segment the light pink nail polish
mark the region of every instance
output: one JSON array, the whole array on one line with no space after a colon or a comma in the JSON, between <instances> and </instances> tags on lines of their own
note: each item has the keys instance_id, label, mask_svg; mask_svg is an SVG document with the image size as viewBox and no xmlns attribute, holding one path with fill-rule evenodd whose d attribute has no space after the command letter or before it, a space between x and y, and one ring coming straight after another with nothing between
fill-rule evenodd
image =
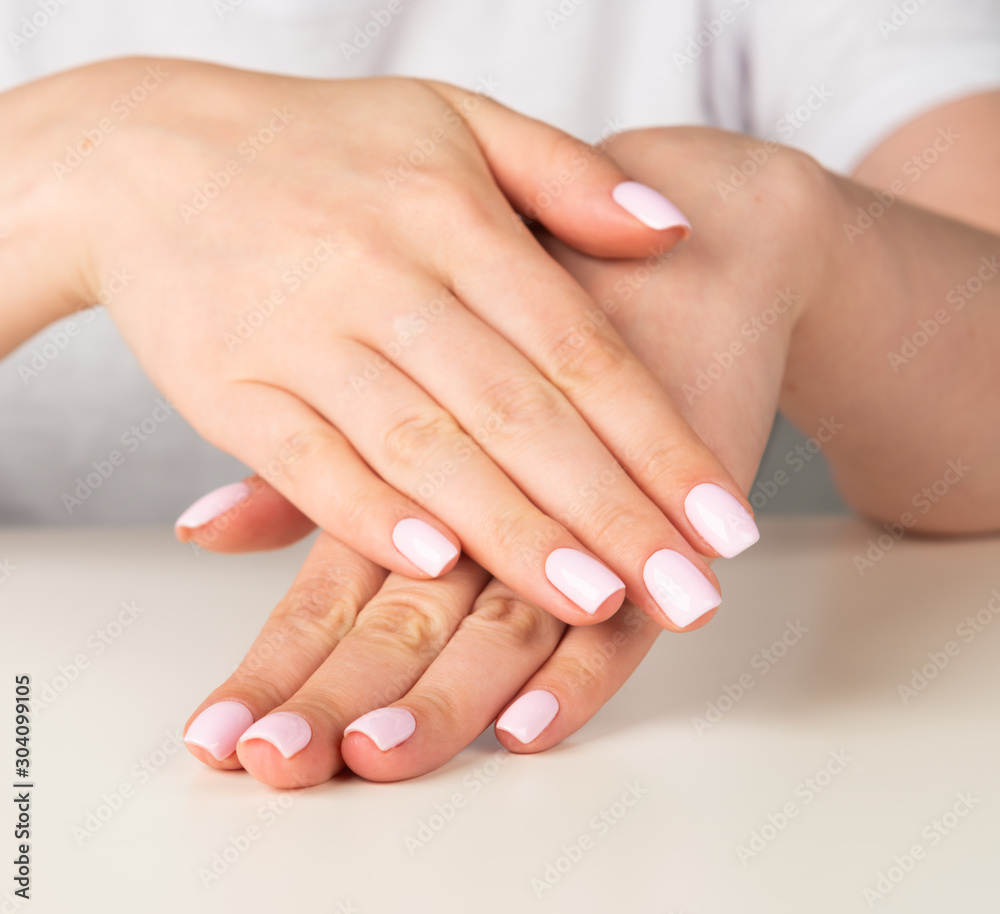
<instances>
[{"instance_id":1,"label":"light pink nail polish","mask_svg":"<svg viewBox=\"0 0 1000 914\"><path fill-rule=\"evenodd\" d=\"M693 487L687 495L684 505L686 515L699 534L722 556L728 558L734 557L757 542L760 537L759 531L751 515L736 498L720 486L708 482Z\"/></svg>"},{"instance_id":2,"label":"light pink nail polish","mask_svg":"<svg viewBox=\"0 0 1000 914\"><path fill-rule=\"evenodd\" d=\"M679 628L687 627L707 612L721 604L722 597L712 584L690 560L674 550L662 549L650 556L644 567L644 581L649 592L668 618Z\"/></svg>"},{"instance_id":3,"label":"light pink nail polish","mask_svg":"<svg viewBox=\"0 0 1000 914\"><path fill-rule=\"evenodd\" d=\"M536 739L552 721L559 710L559 702L553 694L545 690L534 690L526 693L517 699L504 713L496 723L496 728L510 733L521 742L527 744Z\"/></svg>"},{"instance_id":4,"label":"light pink nail polish","mask_svg":"<svg viewBox=\"0 0 1000 914\"><path fill-rule=\"evenodd\" d=\"M213 520L250 496L251 488L244 482L238 482L217 489L205 495L190 506L178 519L175 523L175 529L181 527L196 529Z\"/></svg>"},{"instance_id":5,"label":"light pink nail polish","mask_svg":"<svg viewBox=\"0 0 1000 914\"><path fill-rule=\"evenodd\" d=\"M198 746L206 750L219 761L226 759L235 751L239 737L253 724L253 716L249 709L239 702L229 700L215 703L202 711L191 724L184 738L185 743Z\"/></svg>"},{"instance_id":6,"label":"light pink nail polish","mask_svg":"<svg viewBox=\"0 0 1000 914\"><path fill-rule=\"evenodd\" d=\"M677 227L684 227L691 231L690 223L680 210L664 196L649 186L633 181L626 181L617 185L612 192L613 199L623 208L648 227L659 230Z\"/></svg>"},{"instance_id":7,"label":"light pink nail polish","mask_svg":"<svg viewBox=\"0 0 1000 914\"><path fill-rule=\"evenodd\" d=\"M396 707L387 707L377 709L362 716L349 725L344 732L345 737L349 732L361 732L373 741L379 750L386 751L399 745L411 736L415 730L416 725L414 716L407 709Z\"/></svg>"},{"instance_id":8,"label":"light pink nail polish","mask_svg":"<svg viewBox=\"0 0 1000 914\"><path fill-rule=\"evenodd\" d=\"M624 599L625 583L599 561L577 550L569 548L558 548L548 555L545 564L545 572L548 579L557 589L587 613L592 615L610 597L620 590Z\"/></svg>"},{"instance_id":9,"label":"light pink nail polish","mask_svg":"<svg viewBox=\"0 0 1000 914\"><path fill-rule=\"evenodd\" d=\"M262 739L272 744L287 760L300 751L311 741L311 728L307 721L298 714L278 711L263 717L244 732L239 741L244 743L252 739Z\"/></svg>"},{"instance_id":10,"label":"light pink nail polish","mask_svg":"<svg viewBox=\"0 0 1000 914\"><path fill-rule=\"evenodd\" d=\"M392 532L392 540L397 550L411 562L432 577L436 577L446 565L458 555L459 551L448 539L437 530L423 521L415 518L408 518L398 522Z\"/></svg>"}]
</instances>

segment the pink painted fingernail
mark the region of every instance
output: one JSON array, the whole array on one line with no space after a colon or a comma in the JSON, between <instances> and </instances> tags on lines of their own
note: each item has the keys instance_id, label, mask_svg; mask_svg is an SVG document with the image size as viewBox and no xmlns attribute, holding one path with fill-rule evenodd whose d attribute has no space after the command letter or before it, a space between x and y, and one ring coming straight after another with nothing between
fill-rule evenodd
<instances>
[{"instance_id":1,"label":"pink painted fingernail","mask_svg":"<svg viewBox=\"0 0 1000 914\"><path fill-rule=\"evenodd\" d=\"M216 703L203 710L193 721L184 737L184 743L198 746L205 749L219 761L226 759L235 751L239 738L253 722L253 716L249 709L239 702L229 700Z\"/></svg>"},{"instance_id":2,"label":"pink painted fingernail","mask_svg":"<svg viewBox=\"0 0 1000 914\"><path fill-rule=\"evenodd\" d=\"M526 693L517 699L504 713L496 723L496 728L510 733L521 742L527 744L536 739L551 722L559 711L559 702L553 694L545 690L534 690Z\"/></svg>"},{"instance_id":3,"label":"pink painted fingernail","mask_svg":"<svg viewBox=\"0 0 1000 914\"><path fill-rule=\"evenodd\" d=\"M436 577L446 565L458 555L459 551L450 540L424 521L414 518L408 518L398 522L392 530L392 540L397 550L411 562L432 577Z\"/></svg>"},{"instance_id":4,"label":"pink painted fingernail","mask_svg":"<svg viewBox=\"0 0 1000 914\"><path fill-rule=\"evenodd\" d=\"M386 751L400 745L414 733L416 724L414 716L407 709L396 707L388 707L377 709L362 716L349 725L344 732L345 737L349 732L361 732L373 741L379 750Z\"/></svg>"},{"instance_id":5,"label":"pink painted fingernail","mask_svg":"<svg viewBox=\"0 0 1000 914\"><path fill-rule=\"evenodd\" d=\"M595 559L577 550L569 548L558 548L548 555L545 565L545 572L548 579L557 589L587 613L592 614L612 595L621 590L624 601L625 584L611 570Z\"/></svg>"},{"instance_id":6,"label":"pink painted fingernail","mask_svg":"<svg viewBox=\"0 0 1000 914\"><path fill-rule=\"evenodd\" d=\"M686 497L684 505L686 515L699 534L722 556L728 558L734 557L757 542L760 537L759 531L751 515L736 498L720 486L708 482L693 487Z\"/></svg>"},{"instance_id":7,"label":"pink painted fingernail","mask_svg":"<svg viewBox=\"0 0 1000 914\"><path fill-rule=\"evenodd\" d=\"M311 728L307 721L298 714L278 711L263 717L244 732L239 741L243 743L251 739L262 739L272 744L287 759L299 752L308 744L311 738Z\"/></svg>"},{"instance_id":8,"label":"pink painted fingernail","mask_svg":"<svg viewBox=\"0 0 1000 914\"><path fill-rule=\"evenodd\" d=\"M648 227L658 230L663 230L676 227L684 227L690 232L691 226L688 220L674 204L661 194L649 186L633 181L626 181L617 185L612 192L613 200Z\"/></svg>"},{"instance_id":9,"label":"pink painted fingernail","mask_svg":"<svg viewBox=\"0 0 1000 914\"><path fill-rule=\"evenodd\" d=\"M721 595L712 584L688 558L673 550L663 549L654 553L645 563L643 575L647 589L668 618L679 628L685 628L710 610L720 605L722 601Z\"/></svg>"},{"instance_id":10,"label":"pink painted fingernail","mask_svg":"<svg viewBox=\"0 0 1000 914\"><path fill-rule=\"evenodd\" d=\"M252 490L246 482L238 482L217 489L205 495L190 506L178 519L175 523L175 528L183 528L195 529L208 523L221 515L249 497Z\"/></svg>"}]
</instances>

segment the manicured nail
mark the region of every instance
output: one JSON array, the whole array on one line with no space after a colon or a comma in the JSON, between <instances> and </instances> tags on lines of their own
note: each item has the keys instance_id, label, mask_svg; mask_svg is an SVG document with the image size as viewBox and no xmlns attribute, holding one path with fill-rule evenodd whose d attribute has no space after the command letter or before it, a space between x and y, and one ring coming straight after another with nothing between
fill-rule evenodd
<instances>
[{"instance_id":1,"label":"manicured nail","mask_svg":"<svg viewBox=\"0 0 1000 914\"><path fill-rule=\"evenodd\" d=\"M575 549L567 548L558 548L548 555L545 565L545 572L548 579L557 589L587 613L592 615L610 597L620 590L624 599L625 583L600 562Z\"/></svg>"},{"instance_id":2,"label":"manicured nail","mask_svg":"<svg viewBox=\"0 0 1000 914\"><path fill-rule=\"evenodd\" d=\"M432 577L436 577L446 565L458 555L459 551L454 544L433 527L421 520L414 518L408 518L398 522L392 530L392 540L397 550L411 562Z\"/></svg>"},{"instance_id":3,"label":"manicured nail","mask_svg":"<svg viewBox=\"0 0 1000 914\"><path fill-rule=\"evenodd\" d=\"M217 489L205 495L190 506L178 519L175 523L175 528L185 527L191 529L196 529L213 520L250 496L252 489L244 482L238 482Z\"/></svg>"},{"instance_id":4,"label":"manicured nail","mask_svg":"<svg viewBox=\"0 0 1000 914\"><path fill-rule=\"evenodd\" d=\"M722 598L710 581L702 574L692 562L678 552L663 548L650 556L644 567L644 581L649 592L668 618L679 628L686 628L705 613L721 604Z\"/></svg>"},{"instance_id":5,"label":"manicured nail","mask_svg":"<svg viewBox=\"0 0 1000 914\"><path fill-rule=\"evenodd\" d=\"M674 204L661 194L649 186L633 181L626 181L617 185L612 192L613 199L623 208L648 227L658 230L663 230L676 227L684 227L690 232L691 226L688 220Z\"/></svg>"},{"instance_id":6,"label":"manicured nail","mask_svg":"<svg viewBox=\"0 0 1000 914\"><path fill-rule=\"evenodd\" d=\"M379 750L386 751L399 745L413 734L416 725L414 716L406 709L395 707L388 707L374 710L357 719L345 729L344 735L354 731L362 733L374 742Z\"/></svg>"},{"instance_id":7,"label":"manicured nail","mask_svg":"<svg viewBox=\"0 0 1000 914\"><path fill-rule=\"evenodd\" d=\"M202 711L191 724L184 738L185 743L198 746L207 750L215 759L222 761L234 753L239 738L253 722L253 715L247 707L237 701L223 701L214 704Z\"/></svg>"},{"instance_id":8,"label":"manicured nail","mask_svg":"<svg viewBox=\"0 0 1000 914\"><path fill-rule=\"evenodd\" d=\"M553 694L545 690L535 690L526 693L516 700L504 713L496 723L496 728L508 732L521 742L527 744L536 739L551 722L559 711L559 702Z\"/></svg>"},{"instance_id":9,"label":"manicured nail","mask_svg":"<svg viewBox=\"0 0 1000 914\"><path fill-rule=\"evenodd\" d=\"M287 760L305 747L311 739L311 728L307 721L296 713L278 711L263 717L242 734L239 742L243 743L251 739L262 739L272 744Z\"/></svg>"},{"instance_id":10,"label":"manicured nail","mask_svg":"<svg viewBox=\"0 0 1000 914\"><path fill-rule=\"evenodd\" d=\"M701 536L723 557L732 558L757 542L760 537L759 531L751 515L736 498L720 486L708 482L692 487L685 500L685 512L689 520Z\"/></svg>"}]
</instances>

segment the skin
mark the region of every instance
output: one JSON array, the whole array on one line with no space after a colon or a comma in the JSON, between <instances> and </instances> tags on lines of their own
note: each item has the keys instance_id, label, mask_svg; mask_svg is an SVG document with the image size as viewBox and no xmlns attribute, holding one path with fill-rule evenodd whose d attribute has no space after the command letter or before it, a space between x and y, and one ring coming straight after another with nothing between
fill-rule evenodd
<instances>
[{"instance_id":1,"label":"skin","mask_svg":"<svg viewBox=\"0 0 1000 914\"><path fill-rule=\"evenodd\" d=\"M993 159L1000 142L1000 94L987 94L932 111L888 139L859 166L857 175L873 187L890 188L904 163L927 146L941 125L969 132L976 142L956 147L926 183L918 183L865 236L867 246L851 245L842 227L873 199L869 187L828 174L800 154L782 151L738 197L705 192L744 158L748 139L710 130L668 129L626 133L611 151L636 178L670 191L699 229L691 242L636 291L615 297L615 283L635 277L636 264L585 256L548 237L545 246L602 303L624 339L652 368L697 432L745 487L751 481L778 405L811 434L831 415L842 427L823 447L853 508L879 521L896 522L908 507L916 517L912 531L929 534L995 532L1000 526L1000 480L992 469L1000 440L1000 369L991 355L1000 339L1000 284L987 284L912 365L927 364L891 397L859 396L862 391L891 389L893 373L886 354L899 348L899 338L940 308L950 290L980 259L1000 252L1000 188ZM543 752L577 730L610 698L640 662L660 630L628 606L610 620L587 628L551 628L548 616L494 580L483 587L473 568L460 564L451 580L410 584L391 574L370 601L355 588L359 579L378 588L378 569L351 572L352 556L322 534L295 584L249 654L310 606L309 632L336 619L346 635L330 636L307 663L281 651L278 676L241 668L197 709L228 697L243 701L258 716L277 707L303 714L315 728L311 744L288 760L262 739L247 740L223 763L191 750L215 768L244 768L268 784L290 787L319 783L344 765L371 780L396 780L424 774L453 757L520 695L539 688L556 695L561 710L538 738L526 745L500 730L496 738L511 752ZM219 551L252 549L261 524L286 508L267 484L255 482L253 496L220 523L197 531L195 540ZM741 329L773 304L775 289L792 287L798 300L702 395L690 395L696 376L734 341L750 342ZM413 736L385 753L361 733L341 734L354 716L384 705L408 708L418 721ZM913 497L959 453L974 468L924 515L913 508ZM974 402L982 422L951 422L956 403ZM302 534L294 517L280 524L290 541ZM920 438L901 465L898 441ZM364 624L373 610L375 637Z\"/></svg>"},{"instance_id":2,"label":"skin","mask_svg":"<svg viewBox=\"0 0 1000 914\"><path fill-rule=\"evenodd\" d=\"M718 588L704 558L718 554L694 531L683 510L684 497L695 484L716 483L743 499L739 486L608 322L574 344L595 303L525 228L510 200L569 244L597 255L618 257L664 251L678 243L687 229L652 230L615 203L611 191L628 177L611 158L489 100L443 84L397 79L328 81L293 79L181 61L160 61L163 80L126 119L112 120L115 99L148 77L149 60L123 60L90 66L18 88L0 98L0 120L18 126L0 138L0 157L16 165L0 181L0 204L8 222L0 263L7 285L0 311L0 348L8 349L108 286L117 269L133 277L108 303L109 312L150 377L206 439L247 463L313 522L385 568L420 579L428 576L394 548L392 530L402 519L415 518L435 528L457 548L563 621L588 625L610 617L627 595L663 625L668 622L642 580L645 561L660 548L681 552ZM545 561L558 548L601 559L625 583L590 607L580 607L548 580ZM573 512L575 496L589 478L612 473L598 510ZM670 433L671 473L664 472L660 431ZM540 196L553 182L565 192Z\"/></svg>"}]
</instances>

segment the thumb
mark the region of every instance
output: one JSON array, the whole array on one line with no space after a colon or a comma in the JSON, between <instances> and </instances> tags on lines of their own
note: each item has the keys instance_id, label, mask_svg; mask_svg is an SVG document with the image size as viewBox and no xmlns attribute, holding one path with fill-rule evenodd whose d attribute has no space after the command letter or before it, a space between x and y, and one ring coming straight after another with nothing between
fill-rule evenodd
<instances>
[{"instance_id":1,"label":"thumb","mask_svg":"<svg viewBox=\"0 0 1000 914\"><path fill-rule=\"evenodd\" d=\"M175 523L175 534L181 542L192 542L207 550L220 553L236 553L271 550L285 547L303 538L315 528L315 524L259 476L253 475L241 482L225 486L207 494L190 506Z\"/></svg>"},{"instance_id":2,"label":"thumb","mask_svg":"<svg viewBox=\"0 0 1000 914\"><path fill-rule=\"evenodd\" d=\"M587 144L551 126L513 111L489 98L445 83L429 82L430 86L448 101L472 131L502 192L521 215L540 222L555 236L584 253L599 257L634 258L668 250L691 235L691 225L681 211L654 188L631 180L602 148Z\"/></svg>"}]
</instances>

